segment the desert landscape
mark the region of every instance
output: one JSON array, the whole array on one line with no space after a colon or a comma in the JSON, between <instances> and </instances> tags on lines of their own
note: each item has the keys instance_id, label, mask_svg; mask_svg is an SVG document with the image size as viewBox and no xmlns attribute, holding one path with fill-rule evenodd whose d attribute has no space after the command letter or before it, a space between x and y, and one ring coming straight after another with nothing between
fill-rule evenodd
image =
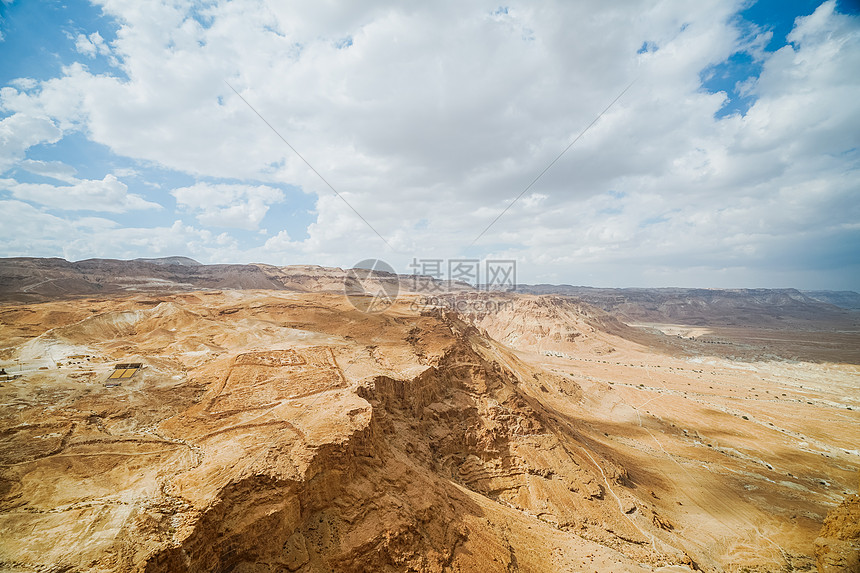
<instances>
[{"instance_id":1,"label":"desert landscape","mask_svg":"<svg viewBox=\"0 0 860 573\"><path fill-rule=\"evenodd\" d=\"M84 261L5 259L0 266L0 362L0 567L4 571L256 571L500 571L747 571L854 571L858 570L860 433L860 329L857 312L799 294L760 305L758 315L697 302L697 320L653 306L631 293L614 308L575 294L488 293L449 284L442 300L459 301L454 311L406 288L385 312L361 313L343 293L344 270L316 267L200 266L181 261ZM733 293L734 309L745 308L759 295Z\"/></svg>"},{"instance_id":2,"label":"desert landscape","mask_svg":"<svg viewBox=\"0 0 860 573\"><path fill-rule=\"evenodd\" d=\"M209 0L0 0L0 573L860 573L860 0L683 0L450 2Z\"/></svg>"}]
</instances>

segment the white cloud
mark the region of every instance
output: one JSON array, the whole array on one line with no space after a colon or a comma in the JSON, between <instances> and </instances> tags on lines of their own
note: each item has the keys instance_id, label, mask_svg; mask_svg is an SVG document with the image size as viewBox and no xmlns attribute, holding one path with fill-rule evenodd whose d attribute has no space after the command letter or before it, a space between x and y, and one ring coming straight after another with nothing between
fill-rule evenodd
<instances>
[{"instance_id":1,"label":"white cloud","mask_svg":"<svg viewBox=\"0 0 860 573\"><path fill-rule=\"evenodd\" d=\"M79 33L75 39L75 47L78 53L85 55L90 58L94 58L98 55L110 55L110 49L98 31L87 35Z\"/></svg>"},{"instance_id":2,"label":"white cloud","mask_svg":"<svg viewBox=\"0 0 860 573\"><path fill-rule=\"evenodd\" d=\"M268 211L270 205L284 200L283 192L272 187L260 185L256 186L199 183L192 186L174 189L171 193L176 199L178 205L195 213L198 221L205 226L226 227L249 230L257 230L260 223Z\"/></svg>"},{"instance_id":3,"label":"white cloud","mask_svg":"<svg viewBox=\"0 0 860 573\"><path fill-rule=\"evenodd\" d=\"M6 256L42 256L46 257L61 256L68 258L66 248L69 243L84 237L92 241L93 228L101 227L104 231L115 226L113 221L89 219L77 224L65 218L46 213L27 203L15 200L0 200L0 210L3 214L4 224L0 226L0 241L4 246Z\"/></svg>"},{"instance_id":4,"label":"white cloud","mask_svg":"<svg viewBox=\"0 0 860 573\"><path fill-rule=\"evenodd\" d=\"M18 163L18 167L35 174L51 178L68 183L74 183L77 181L76 176L76 168L58 161L51 161L31 160L27 159Z\"/></svg>"},{"instance_id":5,"label":"white cloud","mask_svg":"<svg viewBox=\"0 0 860 573\"><path fill-rule=\"evenodd\" d=\"M25 91L30 90L38 86L39 84L35 79L31 78L17 78L9 82L10 85L15 87L20 90Z\"/></svg>"},{"instance_id":6,"label":"white cloud","mask_svg":"<svg viewBox=\"0 0 860 573\"><path fill-rule=\"evenodd\" d=\"M227 237L215 235L208 230L196 228L177 221L167 227L122 227L108 219L93 217L76 218L60 217L47 213L27 203L14 200L0 200L0 208L7 223L0 227L0 242L4 245L7 256L61 256L69 260L79 260L89 258L130 258L179 254L207 260L222 260L230 262L242 262L229 257L235 256L236 245Z\"/></svg>"},{"instance_id":7,"label":"white cloud","mask_svg":"<svg viewBox=\"0 0 860 573\"><path fill-rule=\"evenodd\" d=\"M113 170L113 174L118 177L138 177L142 174L136 169L132 168L118 168Z\"/></svg>"},{"instance_id":8,"label":"white cloud","mask_svg":"<svg viewBox=\"0 0 860 573\"><path fill-rule=\"evenodd\" d=\"M257 230L270 206L285 199L274 185L293 184L316 196L317 219L302 242L277 227L255 247L240 247L223 234L197 235L198 255L277 262L293 257L343 266L370 255L384 256L404 268L413 256L460 257L469 244L634 77L638 82L477 244L481 253L519 257L521 278L556 275L564 281L635 284L666 279L673 267L684 280L759 280L768 264L774 277L802 277L813 256L779 257L780 247L796 251L804 240L827 252L841 252L835 243L860 243L851 222L860 219L856 200L860 119L860 25L857 18L838 13L832 0L798 22L787 46L772 54L764 50L770 33L742 28L735 16L745 1L632 0L621 5L601 2L509 3L507 13L498 13L499 3L345 4L335 9L315 3L211 2L191 12L187 3L104 0L101 8L120 25L110 46L92 35L77 38L83 57L109 49L124 75L94 75L75 62L60 77L34 85L21 83L0 92L0 106L17 118L41 118L43 131L20 129L0 155L7 168L24 159L27 148L76 128L117 154L210 180L247 181L251 184L200 183L172 191L181 213L191 213L201 227ZM701 74L741 50L763 64L761 76L742 85L755 102L746 114L715 119L727 96L704 91ZM226 79L398 250L393 252L226 86ZM834 262L831 278L847 273Z\"/></svg>"},{"instance_id":9,"label":"white cloud","mask_svg":"<svg viewBox=\"0 0 860 573\"><path fill-rule=\"evenodd\" d=\"M0 120L0 173L5 172L24 157L26 152L31 147L43 143L53 143L61 139L62 133L52 121L45 117L36 117L20 113L16 113L10 116Z\"/></svg>"},{"instance_id":10,"label":"white cloud","mask_svg":"<svg viewBox=\"0 0 860 573\"><path fill-rule=\"evenodd\" d=\"M141 209L158 209L162 208L159 204L148 201L135 194L128 193L128 187L111 174L107 174L102 180L93 180L69 178L65 179L72 184L60 186L42 183L22 183L12 179L0 179L0 190L10 191L14 197L20 200L41 204L53 209L76 211L85 210L119 213Z\"/></svg>"}]
</instances>

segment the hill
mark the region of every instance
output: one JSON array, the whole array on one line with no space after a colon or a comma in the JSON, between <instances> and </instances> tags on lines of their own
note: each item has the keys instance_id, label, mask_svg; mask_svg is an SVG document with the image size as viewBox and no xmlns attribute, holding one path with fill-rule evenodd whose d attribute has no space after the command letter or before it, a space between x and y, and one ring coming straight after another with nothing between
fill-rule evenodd
<instances>
[{"instance_id":1,"label":"hill","mask_svg":"<svg viewBox=\"0 0 860 573\"><path fill-rule=\"evenodd\" d=\"M316 266L200 265L162 261L6 259L0 262L0 368L0 569L12 571L284 571L480 571L687 572L812 570L816 563L850 563L860 438L858 330L849 330L852 313L795 291L720 291L680 289L583 289L580 295L481 292L462 284L432 285L433 297L397 275L358 273L370 287L344 294L344 283L357 272ZM399 283L399 295L384 312L365 313L359 300Z\"/></svg>"}]
</instances>

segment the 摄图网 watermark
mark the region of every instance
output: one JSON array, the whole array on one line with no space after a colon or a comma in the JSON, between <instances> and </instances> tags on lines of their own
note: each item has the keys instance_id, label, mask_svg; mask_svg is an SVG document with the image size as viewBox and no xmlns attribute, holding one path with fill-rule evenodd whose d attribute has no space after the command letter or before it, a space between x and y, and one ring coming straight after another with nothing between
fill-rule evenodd
<instances>
[{"instance_id":1,"label":"\u6444\u56fe\u7f51 watermark","mask_svg":"<svg viewBox=\"0 0 860 573\"><path fill-rule=\"evenodd\" d=\"M357 263L347 272L344 282L344 291L349 301L356 309L369 313L381 312L393 305L401 291L401 282L406 281L405 288L414 293L433 294L450 292L465 289L500 292L516 290L516 261L511 259L470 259L414 258L408 266L412 273L400 276L391 265L379 259L366 259ZM446 308L459 312L495 312L500 303L489 300L467 299L456 297L425 296L419 302L413 301L417 308Z\"/></svg>"},{"instance_id":2,"label":"\u6444\u56fe\u7f51 watermark","mask_svg":"<svg viewBox=\"0 0 860 573\"><path fill-rule=\"evenodd\" d=\"M512 291L516 289L516 261L509 259L451 259L422 259L414 258L409 267L412 271L409 279L413 282L414 290L422 291L441 292L450 289L451 283L465 283L479 290Z\"/></svg>"}]
</instances>

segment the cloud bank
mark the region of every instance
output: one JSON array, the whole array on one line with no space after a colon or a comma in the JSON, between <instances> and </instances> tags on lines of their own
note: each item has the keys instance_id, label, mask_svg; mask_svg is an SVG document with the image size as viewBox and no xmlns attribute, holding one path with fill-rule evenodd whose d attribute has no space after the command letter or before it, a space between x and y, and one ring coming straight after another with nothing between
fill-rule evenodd
<instances>
[{"instance_id":1,"label":"cloud bank","mask_svg":"<svg viewBox=\"0 0 860 573\"><path fill-rule=\"evenodd\" d=\"M112 29L69 31L69 50L60 76L37 80L18 79L0 90L0 194L0 200L20 218L20 227L4 240L4 255L141 256L184 254L209 262L314 263L347 266L370 256L381 257L403 272L414 258L516 258L521 281L624 286L795 286L807 288L860 288L860 144L860 21L831 0L795 20L787 38L775 38L767 25L743 20L744 3L663 1L508 3L440 2L416 5L388 2L337 5L245 0L204 2L104 0L97 3ZM69 168L84 171L79 158L37 153L74 138L84 139L110 158L173 175L156 184L115 168L77 179ZM730 77L726 91L714 90L711 79L723 65L742 56L753 72ZM514 199L632 81L632 87L514 204ZM287 223L291 213L302 209L313 216L305 223ZM82 210L98 211L107 223L91 226ZM473 245L478 233L507 208L505 214ZM58 177L65 185L33 177Z\"/></svg>"}]
</instances>

